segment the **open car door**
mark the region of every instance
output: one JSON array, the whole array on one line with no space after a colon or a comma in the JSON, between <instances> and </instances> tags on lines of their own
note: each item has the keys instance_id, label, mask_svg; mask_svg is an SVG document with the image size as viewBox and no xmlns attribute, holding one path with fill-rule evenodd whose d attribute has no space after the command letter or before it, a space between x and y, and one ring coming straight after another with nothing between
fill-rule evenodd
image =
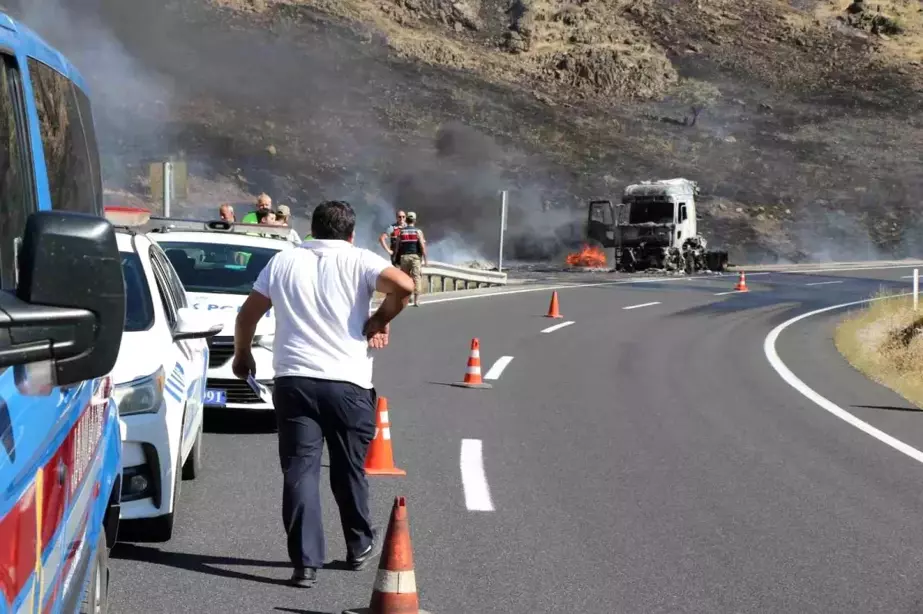
<instances>
[{"instance_id":1,"label":"open car door","mask_svg":"<svg viewBox=\"0 0 923 614\"><path fill-rule=\"evenodd\" d=\"M608 200L596 200L589 203L588 221L587 228L587 239L596 241L604 248L609 248L616 247L615 232L615 213L613 203Z\"/></svg>"}]
</instances>

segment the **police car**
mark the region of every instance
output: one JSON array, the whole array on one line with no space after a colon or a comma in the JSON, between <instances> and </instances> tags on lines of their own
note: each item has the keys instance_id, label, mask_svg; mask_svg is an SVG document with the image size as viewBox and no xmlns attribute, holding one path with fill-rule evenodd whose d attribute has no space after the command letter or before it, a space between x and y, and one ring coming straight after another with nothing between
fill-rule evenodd
<instances>
[{"instance_id":1,"label":"police car","mask_svg":"<svg viewBox=\"0 0 923 614\"><path fill-rule=\"evenodd\" d=\"M109 553L118 532L121 454L117 409L111 395L111 373L123 338L125 295L114 230L103 217L100 167L91 106L84 79L69 61L30 30L0 11L0 178L0 352L0 613L105 612L108 605Z\"/></svg>"},{"instance_id":2,"label":"police car","mask_svg":"<svg viewBox=\"0 0 923 614\"><path fill-rule=\"evenodd\" d=\"M272 348L275 322L272 308L258 325L254 339L253 355L256 365L257 390L247 382L235 377L231 369L233 353L233 333L237 314L262 269L277 252L297 247L289 238L290 229L286 227L260 226L219 221L202 221L152 218L148 227L148 236L163 248L187 290L192 307L204 313L218 315L225 326L222 334L211 341L205 406L231 409L272 410Z\"/></svg>"},{"instance_id":3,"label":"police car","mask_svg":"<svg viewBox=\"0 0 923 614\"><path fill-rule=\"evenodd\" d=\"M151 541L168 541L172 535L182 479L193 479L201 473L205 381L209 350L207 339L219 333L222 327L216 318L189 307L185 290L163 250L146 236L133 230L150 217L145 210L111 207L106 209L106 216L119 230L117 238L126 293L126 306L124 334L117 362L112 373L121 429L123 465L121 516L122 521L145 519L144 536Z\"/></svg>"}]
</instances>

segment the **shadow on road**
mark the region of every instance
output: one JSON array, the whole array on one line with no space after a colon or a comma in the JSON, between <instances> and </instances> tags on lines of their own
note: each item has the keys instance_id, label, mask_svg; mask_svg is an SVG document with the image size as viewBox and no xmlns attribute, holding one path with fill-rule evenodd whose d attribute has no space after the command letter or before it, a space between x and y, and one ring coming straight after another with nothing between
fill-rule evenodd
<instances>
[{"instance_id":1,"label":"shadow on road","mask_svg":"<svg viewBox=\"0 0 923 614\"><path fill-rule=\"evenodd\" d=\"M291 569L291 564L287 561L266 561L233 557L204 555L163 551L156 548L122 543L117 543L110 556L117 559L151 563L184 570L239 580L246 580L266 584L287 586L286 579L269 578L240 571L225 569L217 566L221 565L280 568Z\"/></svg>"},{"instance_id":2,"label":"shadow on road","mask_svg":"<svg viewBox=\"0 0 923 614\"><path fill-rule=\"evenodd\" d=\"M915 407L884 406L882 405L851 405L851 407L856 408L873 409L890 411L913 412L919 412L923 411L919 408Z\"/></svg>"},{"instance_id":3,"label":"shadow on road","mask_svg":"<svg viewBox=\"0 0 923 614\"><path fill-rule=\"evenodd\" d=\"M276 611L289 613L294 614L335 614L335 613L310 610L296 609L284 607L274 607Z\"/></svg>"}]
</instances>

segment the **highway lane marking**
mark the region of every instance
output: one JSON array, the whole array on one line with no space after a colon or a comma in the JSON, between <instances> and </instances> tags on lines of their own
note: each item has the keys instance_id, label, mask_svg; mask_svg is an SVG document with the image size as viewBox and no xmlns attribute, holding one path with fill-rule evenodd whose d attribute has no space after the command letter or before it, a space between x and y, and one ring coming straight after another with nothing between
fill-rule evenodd
<instances>
[{"instance_id":1,"label":"highway lane marking","mask_svg":"<svg viewBox=\"0 0 923 614\"><path fill-rule=\"evenodd\" d=\"M784 381L801 394L825 410L851 425L919 462L923 464L923 452L886 433L848 412L810 388L789 369L780 358L776 349L776 343L780 334L790 326L804 319L830 311L896 297L909 296L910 292L888 297L880 297L836 305L808 312L793 318L779 325L771 331L764 341L764 352L768 361Z\"/></svg>"},{"instance_id":2,"label":"highway lane marking","mask_svg":"<svg viewBox=\"0 0 923 614\"><path fill-rule=\"evenodd\" d=\"M571 325L575 323L574 321L567 321L562 323L549 327L540 331L542 333L550 333L560 329Z\"/></svg>"},{"instance_id":3,"label":"highway lane marking","mask_svg":"<svg viewBox=\"0 0 923 614\"><path fill-rule=\"evenodd\" d=\"M497 360L484 376L484 379L493 380L498 380L505 369L513 359L513 356L502 356Z\"/></svg>"},{"instance_id":4,"label":"highway lane marking","mask_svg":"<svg viewBox=\"0 0 923 614\"><path fill-rule=\"evenodd\" d=\"M625 310L629 310L652 306L661 304L661 302L647 302L649 303L638 304L636 305L626 306L621 309Z\"/></svg>"},{"instance_id":5,"label":"highway lane marking","mask_svg":"<svg viewBox=\"0 0 923 614\"><path fill-rule=\"evenodd\" d=\"M716 293L713 295L717 296L721 296L741 293L741 292L737 290L733 290L731 291Z\"/></svg>"},{"instance_id":6,"label":"highway lane marking","mask_svg":"<svg viewBox=\"0 0 923 614\"><path fill-rule=\"evenodd\" d=\"M839 281L832 281L816 282L805 284L806 288L808 286L817 286L835 284L840 284L845 282L841 280Z\"/></svg>"},{"instance_id":7,"label":"highway lane marking","mask_svg":"<svg viewBox=\"0 0 923 614\"><path fill-rule=\"evenodd\" d=\"M463 439L461 443L460 466L463 489L466 502L466 506L469 511L495 511L491 498L484 470L482 451L482 441L478 439Z\"/></svg>"},{"instance_id":8,"label":"highway lane marking","mask_svg":"<svg viewBox=\"0 0 923 614\"><path fill-rule=\"evenodd\" d=\"M808 274L830 272L846 272L853 271L876 270L906 269L909 268L918 268L920 264L910 265L894 265L876 266L854 267L829 268L825 269L807 269L799 270L795 269L778 271L779 272L789 274Z\"/></svg>"}]
</instances>

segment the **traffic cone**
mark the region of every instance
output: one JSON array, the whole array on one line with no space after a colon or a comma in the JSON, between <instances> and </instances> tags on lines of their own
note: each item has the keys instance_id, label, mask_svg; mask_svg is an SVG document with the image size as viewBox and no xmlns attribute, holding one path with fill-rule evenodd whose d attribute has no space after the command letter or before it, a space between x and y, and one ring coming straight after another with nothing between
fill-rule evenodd
<instances>
[{"instance_id":1,"label":"traffic cone","mask_svg":"<svg viewBox=\"0 0 923 614\"><path fill-rule=\"evenodd\" d=\"M563 316L559 310L559 303L557 291L553 291L551 301L549 307L548 312L545 317L554 318L563 318Z\"/></svg>"},{"instance_id":2,"label":"traffic cone","mask_svg":"<svg viewBox=\"0 0 923 614\"><path fill-rule=\"evenodd\" d=\"M748 288L746 284L745 273L744 271L740 271L739 279L734 289L739 292L748 292Z\"/></svg>"},{"instance_id":3,"label":"traffic cone","mask_svg":"<svg viewBox=\"0 0 923 614\"><path fill-rule=\"evenodd\" d=\"M393 458L387 398L379 397L377 402L376 415L376 429L375 436L370 445L365 464L365 474L370 475L382 475L405 476L407 471L395 467Z\"/></svg>"},{"instance_id":4,"label":"traffic cone","mask_svg":"<svg viewBox=\"0 0 923 614\"><path fill-rule=\"evenodd\" d=\"M367 608L345 610L342 614L430 614L420 609L416 586L413 556L405 497L400 496L395 498L393 506L370 602Z\"/></svg>"},{"instance_id":5,"label":"traffic cone","mask_svg":"<svg viewBox=\"0 0 923 614\"><path fill-rule=\"evenodd\" d=\"M453 386L488 389L493 387L489 384L482 381L479 347L479 339L473 338L471 344L471 348L464 381L452 384Z\"/></svg>"}]
</instances>

